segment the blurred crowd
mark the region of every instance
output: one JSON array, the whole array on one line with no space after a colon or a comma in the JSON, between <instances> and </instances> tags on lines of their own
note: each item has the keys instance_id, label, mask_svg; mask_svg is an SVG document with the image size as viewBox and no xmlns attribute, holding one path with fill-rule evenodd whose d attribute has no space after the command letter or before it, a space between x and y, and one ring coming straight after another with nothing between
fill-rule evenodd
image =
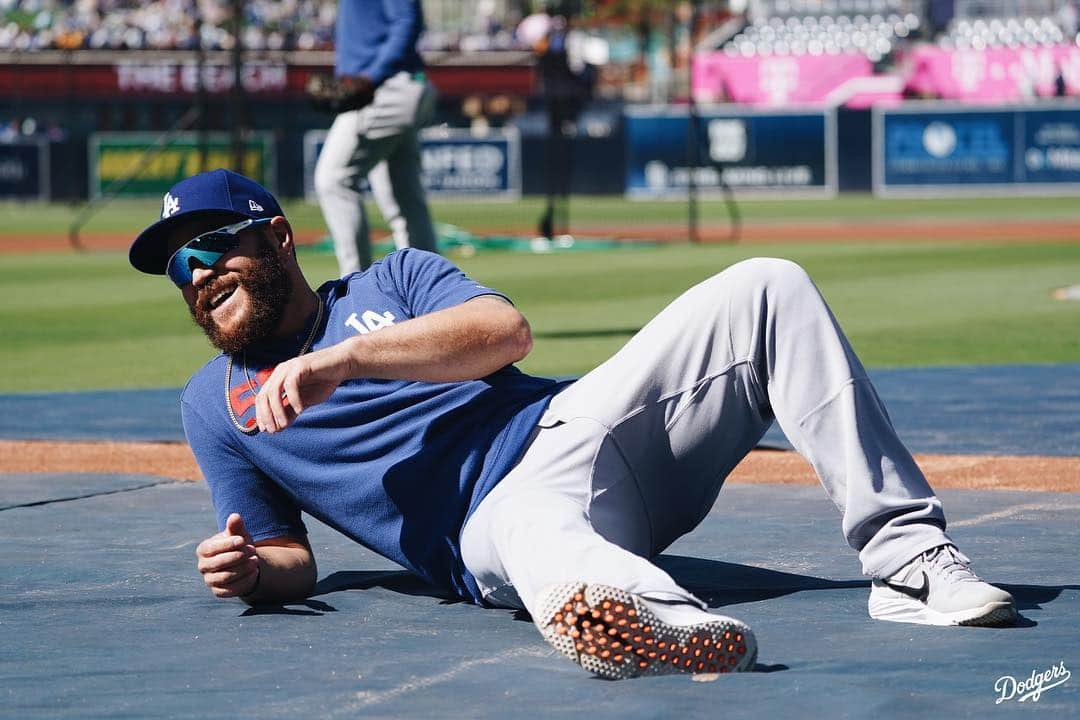
<instances>
[{"instance_id":1,"label":"blurred crowd","mask_svg":"<svg viewBox=\"0 0 1080 720\"><path fill-rule=\"evenodd\" d=\"M230 3L208 0L0 0L0 50L28 51L54 49L194 49L201 34L203 48L210 50L226 50L235 46ZM242 40L245 47L256 49L311 50L332 48L337 3L332 0L246 0ZM197 27L195 18L201 18L201 26Z\"/></svg>"},{"instance_id":2,"label":"blurred crowd","mask_svg":"<svg viewBox=\"0 0 1080 720\"><path fill-rule=\"evenodd\" d=\"M210 50L228 50L234 46L231 2L217 0L0 0L0 51L29 51L55 49L194 49L197 45L197 35L201 35L203 48ZM337 0L245 0L241 39L244 47L257 50L332 50ZM422 49L452 49L466 51L519 49L523 46L516 38L513 25L498 18L494 3L488 8L481 1L480 10L471 20L473 31L464 33L430 27L421 42ZM201 18L201 26L197 27L195 18Z\"/></svg>"}]
</instances>

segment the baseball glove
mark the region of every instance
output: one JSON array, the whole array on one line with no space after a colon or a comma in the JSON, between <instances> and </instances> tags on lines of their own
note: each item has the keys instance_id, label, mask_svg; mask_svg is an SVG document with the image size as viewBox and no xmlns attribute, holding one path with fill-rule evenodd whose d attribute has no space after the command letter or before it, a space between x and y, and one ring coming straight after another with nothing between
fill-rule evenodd
<instances>
[{"instance_id":1,"label":"baseball glove","mask_svg":"<svg viewBox=\"0 0 1080 720\"><path fill-rule=\"evenodd\" d=\"M313 106L318 110L335 114L365 107L374 100L375 87L371 80L364 75L348 76L335 76L327 74L316 73L309 76L306 86L306 92Z\"/></svg>"}]
</instances>

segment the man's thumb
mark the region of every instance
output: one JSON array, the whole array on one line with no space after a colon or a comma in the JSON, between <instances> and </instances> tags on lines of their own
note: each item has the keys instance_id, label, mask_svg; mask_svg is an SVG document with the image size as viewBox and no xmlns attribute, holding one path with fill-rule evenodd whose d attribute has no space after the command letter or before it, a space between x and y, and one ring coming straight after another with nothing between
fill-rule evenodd
<instances>
[{"instance_id":1,"label":"man's thumb","mask_svg":"<svg viewBox=\"0 0 1080 720\"><path fill-rule=\"evenodd\" d=\"M250 539L242 519L238 513L233 513L227 518L226 527L226 532L231 535L238 535L250 540Z\"/></svg>"}]
</instances>

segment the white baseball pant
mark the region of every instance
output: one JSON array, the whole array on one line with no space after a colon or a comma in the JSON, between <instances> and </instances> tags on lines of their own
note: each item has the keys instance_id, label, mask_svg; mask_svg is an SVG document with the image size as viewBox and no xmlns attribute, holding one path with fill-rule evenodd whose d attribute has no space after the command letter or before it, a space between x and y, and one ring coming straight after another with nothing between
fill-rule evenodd
<instances>
[{"instance_id":1,"label":"white baseball pant","mask_svg":"<svg viewBox=\"0 0 1080 720\"><path fill-rule=\"evenodd\" d=\"M436 238L421 179L419 130L432 118L436 92L425 80L405 71L388 78L376 91L373 102L366 107L338 114L330 129L315 168L314 183L321 209L333 241L341 275L353 272L371 265L369 226L364 208L360 182L367 177L376 204L391 230L396 247L413 247L436 252Z\"/></svg>"},{"instance_id":2,"label":"white baseball pant","mask_svg":"<svg viewBox=\"0 0 1080 720\"><path fill-rule=\"evenodd\" d=\"M660 313L610 359L555 396L520 461L482 502L461 531L462 558L491 605L533 609L539 593L552 584L581 581L609 585L655 599L704 605L649 560L702 521L714 503L725 478L760 439L774 418L799 452L811 463L830 498L842 512L842 529L849 544L859 552L864 574L888 577L921 552L949 542L941 505L896 433L869 379L816 287L800 267L785 260L757 259L740 263L690 289Z\"/></svg>"}]
</instances>

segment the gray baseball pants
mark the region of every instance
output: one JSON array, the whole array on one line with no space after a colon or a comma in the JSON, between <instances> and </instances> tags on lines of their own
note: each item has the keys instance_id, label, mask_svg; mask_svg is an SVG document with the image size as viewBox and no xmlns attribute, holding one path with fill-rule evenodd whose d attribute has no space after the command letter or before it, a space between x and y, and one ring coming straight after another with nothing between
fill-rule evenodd
<instances>
[{"instance_id":1,"label":"gray baseball pants","mask_svg":"<svg viewBox=\"0 0 1080 720\"><path fill-rule=\"evenodd\" d=\"M434 110L435 90L423 79L403 71L387 79L376 91L373 102L364 108L338 114L330 129L315 168L314 183L321 209L333 240L341 274L354 272L371 265L369 226L364 208L361 180L367 178L375 201L390 229L396 246L436 251L435 235L421 180L419 129L429 122Z\"/></svg>"},{"instance_id":2,"label":"gray baseball pants","mask_svg":"<svg viewBox=\"0 0 1080 720\"><path fill-rule=\"evenodd\" d=\"M698 525L711 509L726 477L776 420L798 451L811 463L832 502L842 511L842 528L849 545L859 552L864 574L887 578L921 552L948 542L942 506L896 433L877 394L817 288L799 266L785 260L757 259L740 263L690 289L661 312L609 360L562 391L552 401L521 460L489 494L466 523L461 536L462 558L492 605L533 609L540 593L551 584L580 581L607 584L651 598L704 605L648 560Z\"/></svg>"}]
</instances>

